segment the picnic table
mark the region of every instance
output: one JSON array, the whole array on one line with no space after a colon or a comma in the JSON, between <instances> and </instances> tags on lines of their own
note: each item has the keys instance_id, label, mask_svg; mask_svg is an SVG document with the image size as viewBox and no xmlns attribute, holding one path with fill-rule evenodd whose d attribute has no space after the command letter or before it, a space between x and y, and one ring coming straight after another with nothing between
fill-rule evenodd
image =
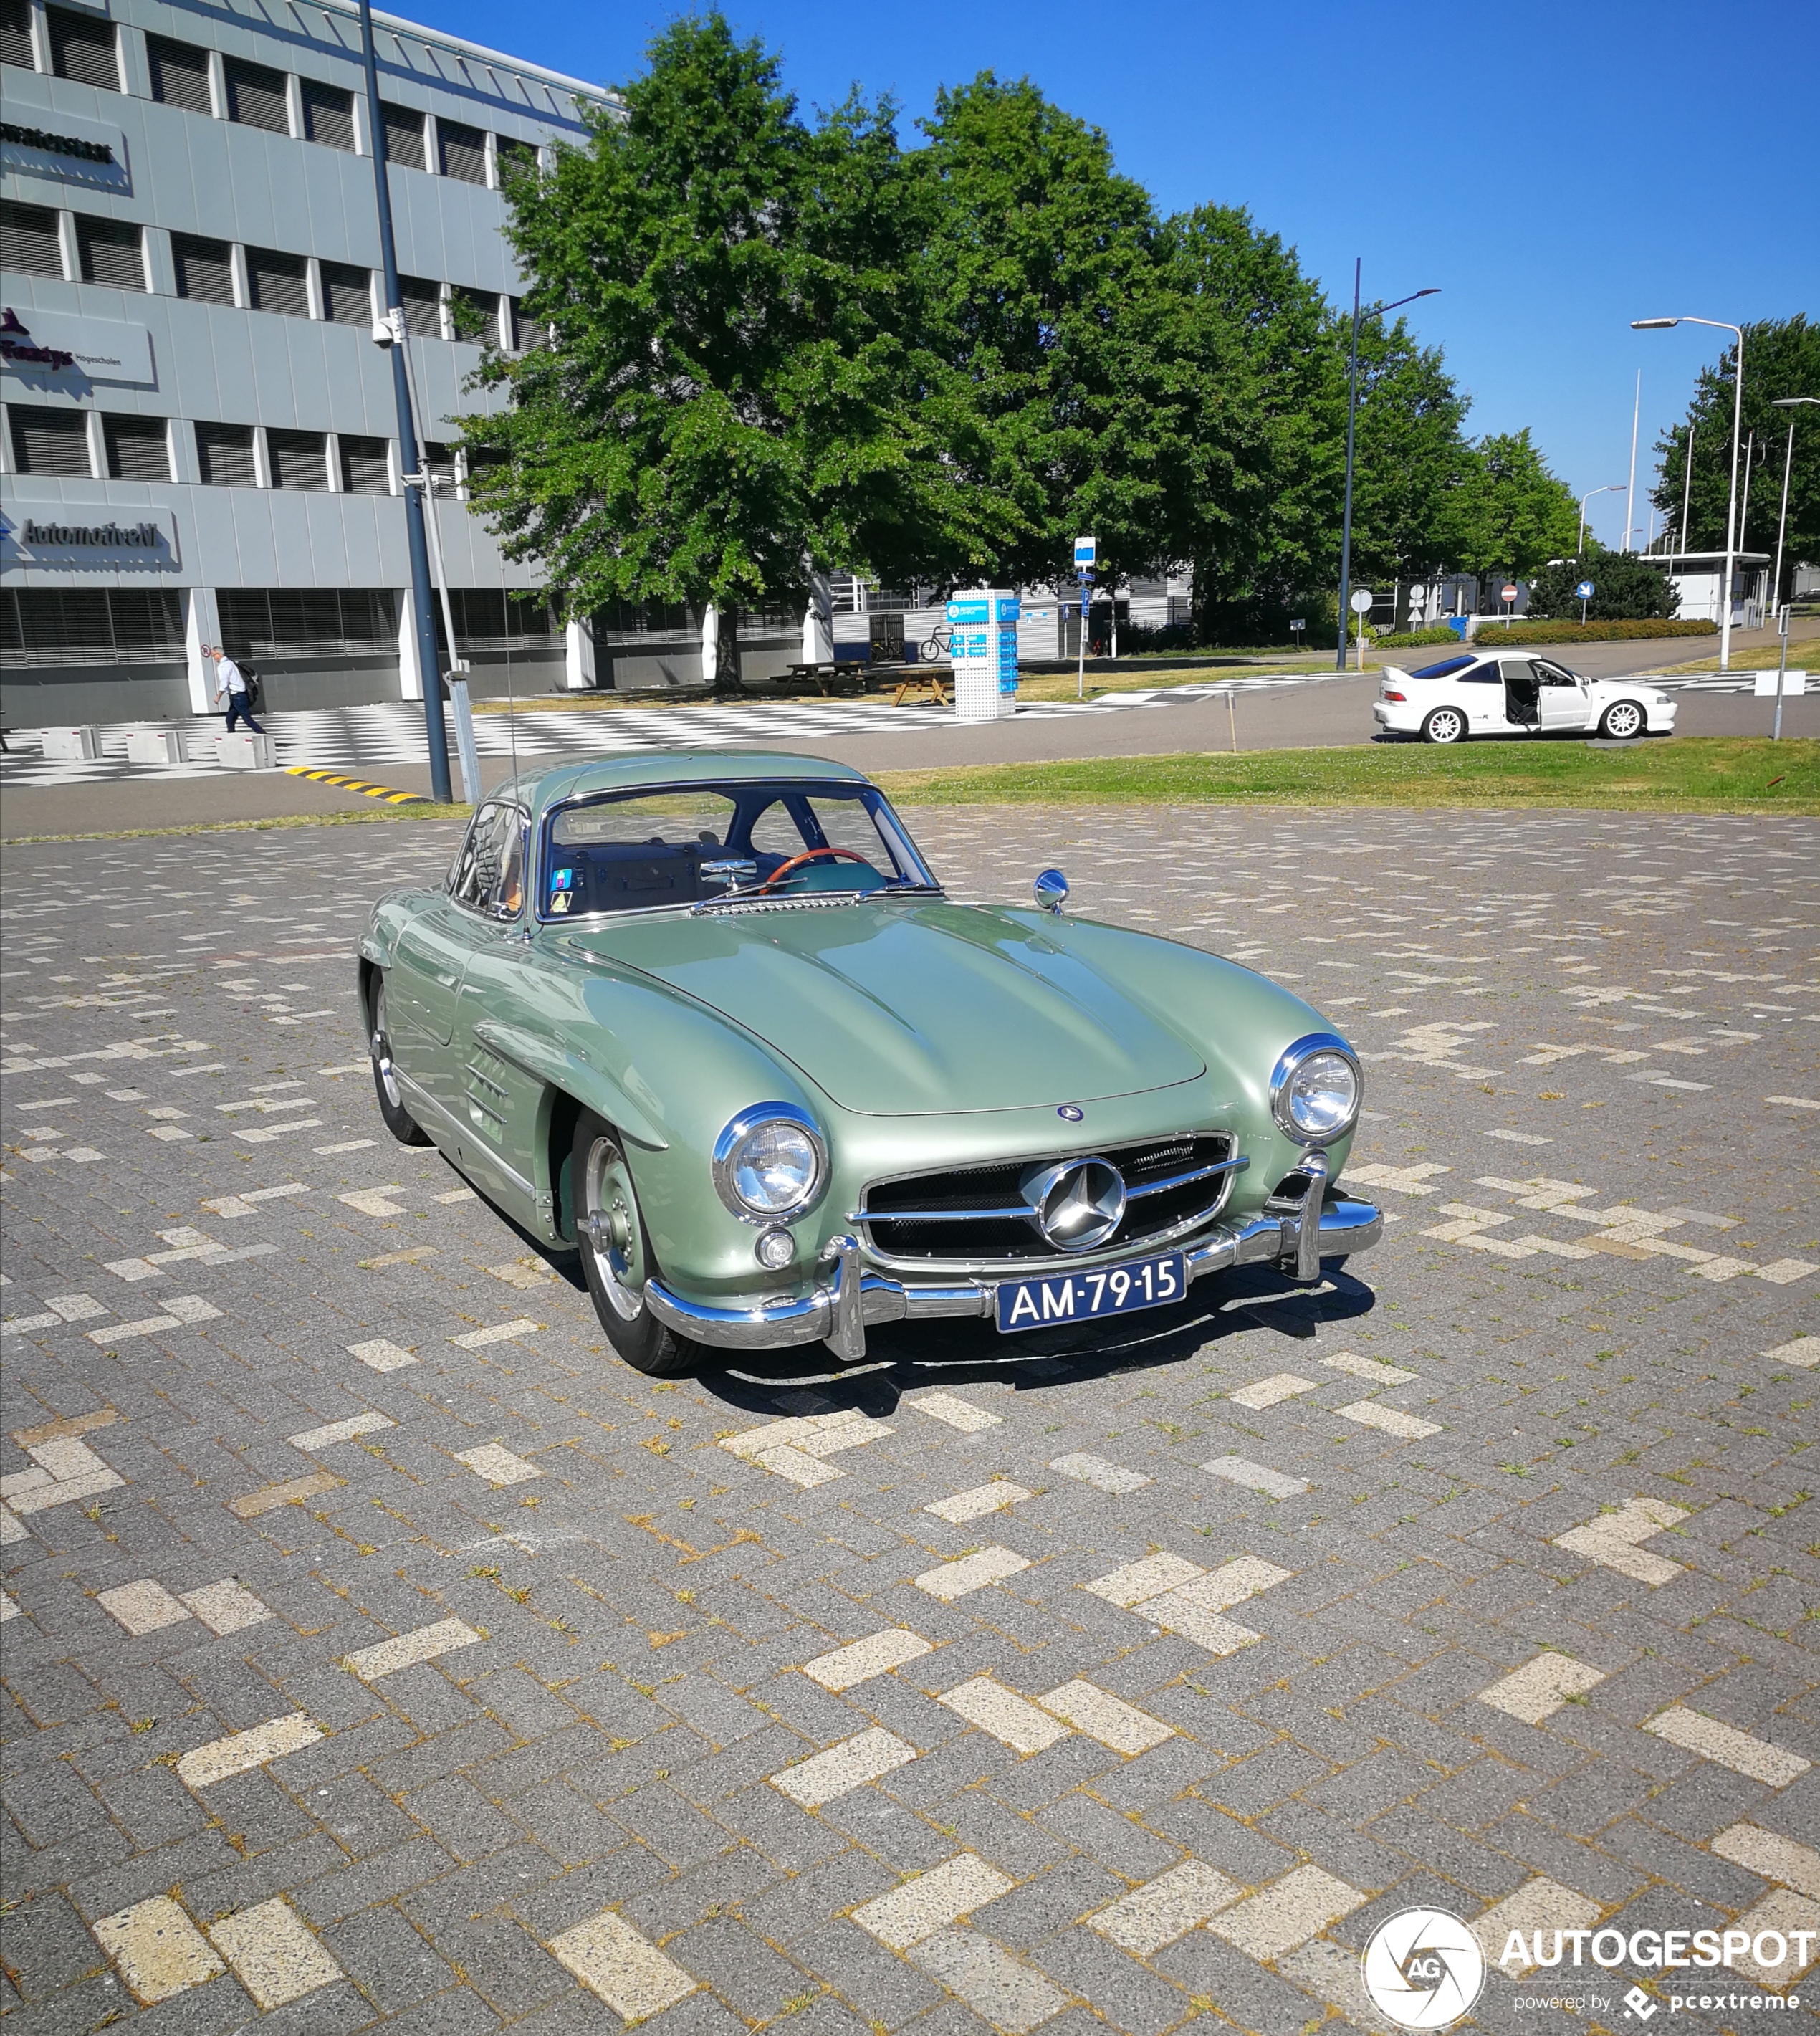
<instances>
[{"instance_id":1,"label":"picnic table","mask_svg":"<svg viewBox=\"0 0 1820 2036\"><path fill-rule=\"evenodd\" d=\"M793 662L787 665L788 674L795 681L814 680L823 696L830 692L831 686L845 679L863 678L869 668L868 660L836 660Z\"/></svg>"}]
</instances>

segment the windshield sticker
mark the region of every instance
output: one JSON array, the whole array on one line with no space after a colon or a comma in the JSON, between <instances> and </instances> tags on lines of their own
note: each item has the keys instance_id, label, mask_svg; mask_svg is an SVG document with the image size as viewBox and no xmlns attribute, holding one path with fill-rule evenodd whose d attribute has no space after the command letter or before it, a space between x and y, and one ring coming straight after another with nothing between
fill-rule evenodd
<instances>
[{"instance_id":1,"label":"windshield sticker","mask_svg":"<svg viewBox=\"0 0 1820 2036\"><path fill-rule=\"evenodd\" d=\"M571 895L568 891L557 892L551 899L549 910L552 916L566 914L571 911Z\"/></svg>"},{"instance_id":2,"label":"windshield sticker","mask_svg":"<svg viewBox=\"0 0 1820 2036\"><path fill-rule=\"evenodd\" d=\"M552 894L573 890L573 869L563 868L552 872L550 880L550 888Z\"/></svg>"}]
</instances>

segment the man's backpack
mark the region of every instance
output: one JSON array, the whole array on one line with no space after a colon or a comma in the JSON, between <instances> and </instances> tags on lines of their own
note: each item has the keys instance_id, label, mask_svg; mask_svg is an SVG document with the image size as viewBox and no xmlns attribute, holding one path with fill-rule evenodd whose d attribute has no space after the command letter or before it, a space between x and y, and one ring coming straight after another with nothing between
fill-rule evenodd
<instances>
[{"instance_id":1,"label":"man's backpack","mask_svg":"<svg viewBox=\"0 0 1820 2036\"><path fill-rule=\"evenodd\" d=\"M243 665L239 668L245 683L247 703L249 710L257 713L263 704L262 683L255 670L249 665Z\"/></svg>"}]
</instances>

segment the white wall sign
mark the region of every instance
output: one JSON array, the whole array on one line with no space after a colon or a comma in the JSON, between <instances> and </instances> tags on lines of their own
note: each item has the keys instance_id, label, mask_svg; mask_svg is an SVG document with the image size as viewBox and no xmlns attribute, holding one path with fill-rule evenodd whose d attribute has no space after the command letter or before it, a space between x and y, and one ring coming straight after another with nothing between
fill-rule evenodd
<instances>
[{"instance_id":1,"label":"white wall sign","mask_svg":"<svg viewBox=\"0 0 1820 2036\"><path fill-rule=\"evenodd\" d=\"M93 382L154 385L156 380L149 329L122 322L35 309L0 306L0 369L38 378L64 376L66 387L85 377Z\"/></svg>"},{"instance_id":2,"label":"white wall sign","mask_svg":"<svg viewBox=\"0 0 1820 2036\"><path fill-rule=\"evenodd\" d=\"M79 183L89 188L126 192L131 189L125 136L116 126L62 111L27 107L14 101L0 121L0 168L21 176Z\"/></svg>"},{"instance_id":3,"label":"white wall sign","mask_svg":"<svg viewBox=\"0 0 1820 2036\"><path fill-rule=\"evenodd\" d=\"M108 511L102 504L53 503L28 506L13 501L0 517L0 563L12 569L173 571L180 564L175 512L160 507Z\"/></svg>"}]
</instances>

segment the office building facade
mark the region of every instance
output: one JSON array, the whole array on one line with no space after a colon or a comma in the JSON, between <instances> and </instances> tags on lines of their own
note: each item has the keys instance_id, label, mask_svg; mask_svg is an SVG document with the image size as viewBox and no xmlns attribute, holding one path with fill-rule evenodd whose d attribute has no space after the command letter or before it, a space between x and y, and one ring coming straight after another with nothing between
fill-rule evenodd
<instances>
[{"instance_id":1,"label":"office building facade","mask_svg":"<svg viewBox=\"0 0 1820 2036\"><path fill-rule=\"evenodd\" d=\"M586 140L582 108L609 104L602 89L383 16L375 17L384 134L370 133L356 14L339 0L111 1L102 6L0 0L0 715L9 726L152 718L208 711L214 685L202 647L220 642L258 669L271 706L303 707L419 696L391 367L370 334L382 305L373 149L388 158L406 320L461 652L480 692L597 682L593 632L557 624L546 603L511 599L537 575L507 561L465 502L465 473L447 420L490 399L462 391L486 337L512 349L535 337L521 331L501 180L560 141Z\"/></svg>"}]
</instances>

